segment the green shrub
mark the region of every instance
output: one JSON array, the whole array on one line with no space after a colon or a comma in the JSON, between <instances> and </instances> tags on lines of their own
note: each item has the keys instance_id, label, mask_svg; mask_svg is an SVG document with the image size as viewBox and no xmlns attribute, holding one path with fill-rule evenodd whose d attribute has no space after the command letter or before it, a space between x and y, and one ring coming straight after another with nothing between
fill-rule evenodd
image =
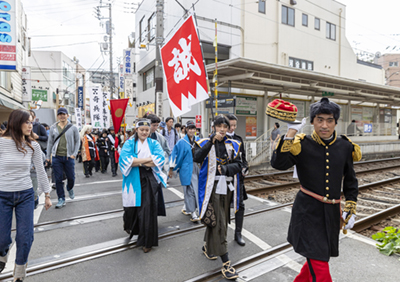
<instances>
[{"instance_id":1,"label":"green shrub","mask_svg":"<svg viewBox=\"0 0 400 282\"><path fill-rule=\"evenodd\" d=\"M376 244L377 247L382 254L389 256L393 254L394 253L399 253L400 255L400 230L397 228L390 226L383 228L382 232L379 232L371 236L373 237L371 238L381 243Z\"/></svg>"}]
</instances>

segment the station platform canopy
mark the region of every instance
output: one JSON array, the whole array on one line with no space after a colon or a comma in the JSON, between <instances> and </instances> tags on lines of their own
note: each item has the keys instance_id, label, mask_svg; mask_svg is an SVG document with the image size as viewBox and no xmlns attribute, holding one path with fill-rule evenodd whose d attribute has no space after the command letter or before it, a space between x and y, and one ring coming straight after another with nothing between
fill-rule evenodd
<instances>
[{"instance_id":1,"label":"station platform canopy","mask_svg":"<svg viewBox=\"0 0 400 282\"><path fill-rule=\"evenodd\" d=\"M224 61L218 63L218 86L236 88L246 90L281 92L299 95L310 96L331 96L328 98L341 99L363 102L385 104L393 106L400 106L400 88L351 79L317 72L263 62L239 57ZM210 81L212 81L215 64L211 64L206 67Z\"/></svg>"}]
</instances>

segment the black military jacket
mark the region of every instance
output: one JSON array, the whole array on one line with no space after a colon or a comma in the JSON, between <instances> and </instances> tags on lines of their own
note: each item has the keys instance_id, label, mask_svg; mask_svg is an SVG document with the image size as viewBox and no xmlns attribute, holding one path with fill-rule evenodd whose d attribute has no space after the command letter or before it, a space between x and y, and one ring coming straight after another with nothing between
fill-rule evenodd
<instances>
[{"instance_id":1,"label":"black military jacket","mask_svg":"<svg viewBox=\"0 0 400 282\"><path fill-rule=\"evenodd\" d=\"M281 138L277 147L274 151L270 164L276 169L285 170L295 165L300 183L305 188L330 200L340 198L342 187L346 200L357 201L358 189L358 182L353 167L353 160L361 160L361 152L359 146L353 143L345 136L337 136L335 131L333 139L325 143L314 131L312 135L298 134L294 140L285 140ZM338 248L341 216L339 204L331 204L323 203L310 196L299 191L294 202L288 234L288 240L293 246L296 252L308 258L327 262L331 256L338 256Z\"/></svg>"}]
</instances>

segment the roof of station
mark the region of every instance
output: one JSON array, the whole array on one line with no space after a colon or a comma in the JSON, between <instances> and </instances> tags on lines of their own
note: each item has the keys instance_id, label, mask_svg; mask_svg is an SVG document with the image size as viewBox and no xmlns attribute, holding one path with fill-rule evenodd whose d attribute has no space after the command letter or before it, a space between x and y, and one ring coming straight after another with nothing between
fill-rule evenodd
<instances>
[{"instance_id":1,"label":"roof of station","mask_svg":"<svg viewBox=\"0 0 400 282\"><path fill-rule=\"evenodd\" d=\"M309 96L322 96L322 92L330 92L335 94L331 98L351 100L355 101L396 105L400 105L400 88L340 77L317 72L263 62L240 57L224 61L218 63L218 86L227 87L229 81L231 87L248 90L280 92ZM215 64L211 64L206 66L209 77L212 78L215 68Z\"/></svg>"}]
</instances>

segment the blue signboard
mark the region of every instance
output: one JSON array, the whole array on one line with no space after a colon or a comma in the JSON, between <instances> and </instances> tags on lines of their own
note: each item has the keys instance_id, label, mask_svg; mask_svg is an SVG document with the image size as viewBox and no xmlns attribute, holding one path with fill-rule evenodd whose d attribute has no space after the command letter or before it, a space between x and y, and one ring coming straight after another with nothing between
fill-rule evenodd
<instances>
[{"instance_id":1,"label":"blue signboard","mask_svg":"<svg viewBox=\"0 0 400 282\"><path fill-rule=\"evenodd\" d=\"M83 87L78 87L78 107L82 109L83 111L84 102L83 91Z\"/></svg>"},{"instance_id":2,"label":"blue signboard","mask_svg":"<svg viewBox=\"0 0 400 282\"><path fill-rule=\"evenodd\" d=\"M6 1L0 1L0 70L5 71L16 70L17 56L17 52L16 48L17 42L17 38L16 9L16 5L15 0L8 0Z\"/></svg>"},{"instance_id":3,"label":"blue signboard","mask_svg":"<svg viewBox=\"0 0 400 282\"><path fill-rule=\"evenodd\" d=\"M372 133L372 124L364 124L364 133Z\"/></svg>"}]
</instances>

